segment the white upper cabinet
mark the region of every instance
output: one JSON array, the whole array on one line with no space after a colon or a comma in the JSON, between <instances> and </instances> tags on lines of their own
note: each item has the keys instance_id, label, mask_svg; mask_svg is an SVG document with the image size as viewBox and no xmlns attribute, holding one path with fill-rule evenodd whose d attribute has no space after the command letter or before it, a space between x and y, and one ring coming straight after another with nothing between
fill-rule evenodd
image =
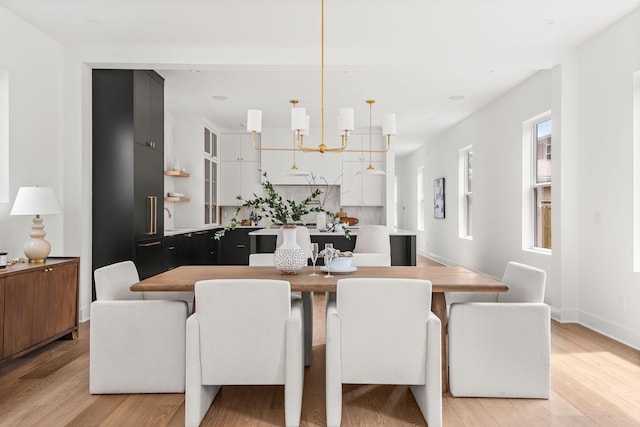
<instances>
[{"instance_id":1,"label":"white upper cabinet","mask_svg":"<svg viewBox=\"0 0 640 427\"><path fill-rule=\"evenodd\" d=\"M253 148L252 134L248 133L224 133L220 135L220 160L224 162L229 161L241 161L260 162L260 151ZM257 135L257 143L259 147L260 135Z\"/></svg>"},{"instance_id":2,"label":"white upper cabinet","mask_svg":"<svg viewBox=\"0 0 640 427\"><path fill-rule=\"evenodd\" d=\"M386 139L380 134L379 130L372 130L372 134L366 133L354 133L349 135L347 149L343 154L343 161L369 161L370 157L369 152L351 152L347 150L383 150L386 148L385 141ZM371 160L375 162L379 162L383 161L385 153L377 152L371 152Z\"/></svg>"}]
</instances>

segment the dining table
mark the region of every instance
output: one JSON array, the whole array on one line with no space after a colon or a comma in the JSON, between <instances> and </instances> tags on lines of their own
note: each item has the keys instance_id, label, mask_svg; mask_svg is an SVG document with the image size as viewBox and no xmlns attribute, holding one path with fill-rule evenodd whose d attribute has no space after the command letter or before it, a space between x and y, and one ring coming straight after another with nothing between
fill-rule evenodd
<instances>
[{"instance_id":1,"label":"dining table","mask_svg":"<svg viewBox=\"0 0 640 427\"><path fill-rule=\"evenodd\" d=\"M317 271L318 275L310 275L313 267L305 267L296 274L284 274L272 266L258 267L219 265L184 265L150 277L132 285L130 289L134 291L153 292L193 292L197 281L212 279L265 279L286 280L290 282L291 292L302 292L305 334L304 341L305 365L309 366L311 362L313 324L312 311L312 296L314 292L336 292L337 281L342 278L393 278L430 280L432 288L431 311L441 320L442 360L442 384L443 392L448 391L447 346L446 332L447 328L447 313L445 293L460 292L505 292L509 290L507 285L486 275L459 266L384 266L358 267L347 274L334 272L328 278L324 272Z\"/></svg>"}]
</instances>

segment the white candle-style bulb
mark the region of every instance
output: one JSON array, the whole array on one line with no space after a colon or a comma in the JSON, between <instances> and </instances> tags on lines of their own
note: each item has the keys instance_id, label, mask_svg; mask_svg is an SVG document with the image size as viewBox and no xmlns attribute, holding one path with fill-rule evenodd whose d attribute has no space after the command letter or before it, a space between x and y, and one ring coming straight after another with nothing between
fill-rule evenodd
<instances>
[{"instance_id":1,"label":"white candle-style bulb","mask_svg":"<svg viewBox=\"0 0 640 427\"><path fill-rule=\"evenodd\" d=\"M248 110L247 117L247 132L254 132L261 133L262 117L262 110Z\"/></svg>"},{"instance_id":2,"label":"white candle-style bulb","mask_svg":"<svg viewBox=\"0 0 640 427\"><path fill-rule=\"evenodd\" d=\"M305 108L291 108L291 130L303 130L306 125L306 112Z\"/></svg>"},{"instance_id":3,"label":"white candle-style bulb","mask_svg":"<svg viewBox=\"0 0 640 427\"><path fill-rule=\"evenodd\" d=\"M391 113L392 114L386 114L383 118L382 134L385 135L395 135L396 133L396 118L395 114Z\"/></svg>"}]
</instances>

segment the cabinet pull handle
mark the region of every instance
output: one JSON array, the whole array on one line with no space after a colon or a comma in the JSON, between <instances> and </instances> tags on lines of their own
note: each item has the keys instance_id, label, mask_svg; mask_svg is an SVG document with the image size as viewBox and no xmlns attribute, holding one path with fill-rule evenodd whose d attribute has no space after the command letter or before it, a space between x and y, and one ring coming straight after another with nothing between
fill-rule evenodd
<instances>
[{"instance_id":1,"label":"cabinet pull handle","mask_svg":"<svg viewBox=\"0 0 640 427\"><path fill-rule=\"evenodd\" d=\"M157 232L157 196L147 196L147 200L149 201L149 211L150 215L149 220L149 231L144 234L151 235L155 235Z\"/></svg>"},{"instance_id":2,"label":"cabinet pull handle","mask_svg":"<svg viewBox=\"0 0 640 427\"><path fill-rule=\"evenodd\" d=\"M160 241L158 241L154 242L141 244L137 244L137 246L142 247L147 247L159 245L163 242Z\"/></svg>"},{"instance_id":3,"label":"cabinet pull handle","mask_svg":"<svg viewBox=\"0 0 640 427\"><path fill-rule=\"evenodd\" d=\"M154 196L154 223L153 234L157 234L157 210L158 200L157 196Z\"/></svg>"},{"instance_id":4,"label":"cabinet pull handle","mask_svg":"<svg viewBox=\"0 0 640 427\"><path fill-rule=\"evenodd\" d=\"M244 244L239 244L235 246L238 248L244 248L247 246Z\"/></svg>"}]
</instances>

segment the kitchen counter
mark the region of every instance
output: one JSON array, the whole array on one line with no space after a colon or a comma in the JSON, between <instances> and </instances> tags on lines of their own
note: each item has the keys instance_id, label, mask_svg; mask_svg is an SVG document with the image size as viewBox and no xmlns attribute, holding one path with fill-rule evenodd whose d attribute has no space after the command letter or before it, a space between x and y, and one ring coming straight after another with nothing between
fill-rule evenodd
<instances>
[{"instance_id":1,"label":"kitchen counter","mask_svg":"<svg viewBox=\"0 0 640 427\"><path fill-rule=\"evenodd\" d=\"M332 232L320 231L315 228L308 227L311 236L343 236L343 232ZM248 233L250 236L253 235L261 236L276 235L278 228L275 227L271 228L265 228ZM408 230L398 229L390 229L389 232L390 236L416 236L416 233ZM358 231L359 227L348 227L351 236L357 236Z\"/></svg>"},{"instance_id":2,"label":"kitchen counter","mask_svg":"<svg viewBox=\"0 0 640 427\"><path fill-rule=\"evenodd\" d=\"M390 231L391 259L391 264L401 266L416 266L416 233L410 231L398 229L394 229ZM326 243L333 243L336 248L342 251L350 251L354 249L358 230L357 226L353 228L349 228L351 238L347 239L342 232L321 232L314 228L309 228L312 242L317 242L322 249ZM250 232L249 233L251 253L271 253L275 251L276 243L276 236L278 228L264 228Z\"/></svg>"}]
</instances>

